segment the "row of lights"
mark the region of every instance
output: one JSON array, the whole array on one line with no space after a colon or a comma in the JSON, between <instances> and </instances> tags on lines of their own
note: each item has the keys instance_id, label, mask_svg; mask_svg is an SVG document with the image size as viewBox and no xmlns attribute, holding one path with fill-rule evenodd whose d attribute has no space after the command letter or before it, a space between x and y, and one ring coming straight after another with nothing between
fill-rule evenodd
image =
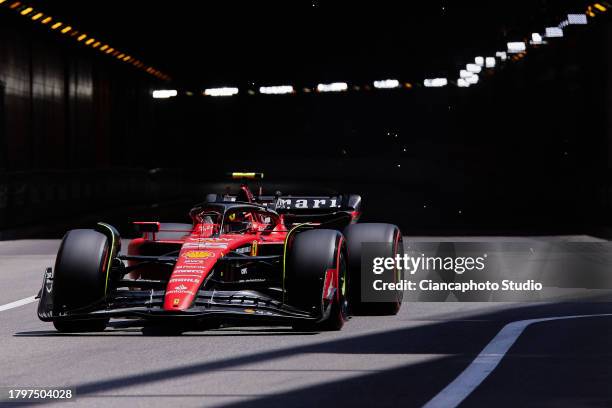
<instances>
[{"instance_id":1,"label":"row of lights","mask_svg":"<svg viewBox=\"0 0 612 408\"><path fill-rule=\"evenodd\" d=\"M362 86L355 85L349 88L349 84L345 82L319 83L313 88L302 88L302 93L312 93L310 92L325 93L346 92L351 89L357 91L375 89L396 89L403 88L410 89L414 86L408 82L402 83L396 79L375 80L370 84ZM276 85L274 86L262 86L257 89L259 94L270 95L284 95L297 93L297 90L291 85ZM233 96L239 94L239 88L235 87L221 87L217 88L208 88L201 92L206 96ZM174 89L153 90L152 97L158 99L169 98L178 96L179 92ZM246 92L252 96L257 93L254 89L250 89ZM195 94L187 90L184 95L191 96Z\"/></svg>"},{"instance_id":2,"label":"row of lights","mask_svg":"<svg viewBox=\"0 0 612 408\"><path fill-rule=\"evenodd\" d=\"M18 13L31 21L48 27L51 31L55 31L67 36L86 46L115 58L122 62L127 63L152 75L161 80L169 81L172 78L153 67L144 63L138 59L109 45L93 37L86 33L78 31L70 25L59 20L45 13L19 1L5 0L0 0L0 7L5 7Z\"/></svg>"},{"instance_id":3,"label":"row of lights","mask_svg":"<svg viewBox=\"0 0 612 408\"><path fill-rule=\"evenodd\" d=\"M458 79L456 83L458 87L467 87L479 83L479 74L482 69L493 69L497 64L497 58L503 63L509 59L512 61L517 61L525 57L527 50L527 45L537 46L542 45L547 43L545 39L563 37L563 29L570 25L586 25L588 22L587 16L592 18L596 17L598 13L605 13L612 5L607 2L588 4L585 14L568 14L566 18L557 26L545 28L544 33L532 33L529 40L510 42L506 43L506 51L497 51L494 57L489 57L477 56L473 63L468 63L465 68L460 70ZM438 86L445 86L445 83Z\"/></svg>"},{"instance_id":4,"label":"row of lights","mask_svg":"<svg viewBox=\"0 0 612 408\"><path fill-rule=\"evenodd\" d=\"M466 88L478 83L483 69L492 70L500 63L511 61L518 61L525 57L527 50L527 44L535 46L546 44L545 38L556 38L563 37L563 29L569 25L584 25L588 23L587 17L594 18L598 14L605 13L612 5L605 0L588 6L585 14L569 14L557 27L547 27L544 33L532 33L530 40L507 42L505 51L497 51L494 56L476 56L474 62L466 64L465 68L459 70L459 77L454 83L457 87ZM385 89L414 88L411 82L402 83L396 79L374 80L371 85L359 86L355 85L351 88L356 91L363 89L369 90L372 86L377 89ZM315 91L320 93L335 92L345 92L349 90L349 85L345 82L335 82L333 83L320 83L314 88L302 88L303 93L309 93ZM296 93L296 89L290 85L278 85L276 86L263 86L258 89L260 94L273 95L292 94ZM206 96L224 97L237 95L240 90L236 87L207 88L201 93ZM450 82L446 77L426 78L422 85L427 88L437 88L446 87ZM178 96L178 90L156 90L152 94L153 98L169 98ZM252 95L256 93L253 89L246 91ZM193 92L186 92L185 95L193 95Z\"/></svg>"}]
</instances>

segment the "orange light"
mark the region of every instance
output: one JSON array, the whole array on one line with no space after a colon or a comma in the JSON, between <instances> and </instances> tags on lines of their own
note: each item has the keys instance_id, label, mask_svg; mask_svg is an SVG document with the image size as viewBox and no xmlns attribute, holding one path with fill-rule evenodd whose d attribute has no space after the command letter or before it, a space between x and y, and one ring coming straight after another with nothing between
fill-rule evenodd
<instances>
[{"instance_id":1,"label":"orange light","mask_svg":"<svg viewBox=\"0 0 612 408\"><path fill-rule=\"evenodd\" d=\"M52 19L51 17L47 17L40 22L43 24L48 24Z\"/></svg>"},{"instance_id":2,"label":"orange light","mask_svg":"<svg viewBox=\"0 0 612 408\"><path fill-rule=\"evenodd\" d=\"M602 5L598 3L594 3L594 5L592 5L600 11L603 12L607 11L607 8Z\"/></svg>"},{"instance_id":3,"label":"orange light","mask_svg":"<svg viewBox=\"0 0 612 408\"><path fill-rule=\"evenodd\" d=\"M78 41L80 41L84 40L87 36L86 34L83 34L78 37Z\"/></svg>"},{"instance_id":4,"label":"orange light","mask_svg":"<svg viewBox=\"0 0 612 408\"><path fill-rule=\"evenodd\" d=\"M31 7L29 7L25 9L20 12L20 14L25 16L26 15L32 12L33 10L33 8Z\"/></svg>"},{"instance_id":5,"label":"orange light","mask_svg":"<svg viewBox=\"0 0 612 408\"><path fill-rule=\"evenodd\" d=\"M32 20L35 21L39 19L43 16L43 13L38 13L33 16L32 15Z\"/></svg>"},{"instance_id":6,"label":"orange light","mask_svg":"<svg viewBox=\"0 0 612 408\"><path fill-rule=\"evenodd\" d=\"M0 4L4 3L6 0L0 0Z\"/></svg>"},{"instance_id":7,"label":"orange light","mask_svg":"<svg viewBox=\"0 0 612 408\"><path fill-rule=\"evenodd\" d=\"M120 53L117 57L118 59L122 59L125 55L126 54Z\"/></svg>"},{"instance_id":8,"label":"orange light","mask_svg":"<svg viewBox=\"0 0 612 408\"><path fill-rule=\"evenodd\" d=\"M123 59L123 61L127 61L126 62L130 60L131 58L131 56L127 55L129 56L125 56Z\"/></svg>"},{"instance_id":9,"label":"orange light","mask_svg":"<svg viewBox=\"0 0 612 408\"><path fill-rule=\"evenodd\" d=\"M87 45L89 45L95 41L95 39L91 38L89 39L84 43Z\"/></svg>"},{"instance_id":10,"label":"orange light","mask_svg":"<svg viewBox=\"0 0 612 408\"><path fill-rule=\"evenodd\" d=\"M51 29L55 30L56 29L60 27L60 25L61 27L63 23L62 22L59 22L55 23L55 24L51 26Z\"/></svg>"},{"instance_id":11,"label":"orange light","mask_svg":"<svg viewBox=\"0 0 612 408\"><path fill-rule=\"evenodd\" d=\"M65 34L69 32L72 28L71 26L66 26L65 28L61 30L61 33Z\"/></svg>"},{"instance_id":12,"label":"orange light","mask_svg":"<svg viewBox=\"0 0 612 408\"><path fill-rule=\"evenodd\" d=\"M105 52L108 54L114 51L114 49L112 48L108 48Z\"/></svg>"},{"instance_id":13,"label":"orange light","mask_svg":"<svg viewBox=\"0 0 612 408\"><path fill-rule=\"evenodd\" d=\"M100 51L105 51L108 47L108 45L103 45L100 49Z\"/></svg>"},{"instance_id":14,"label":"orange light","mask_svg":"<svg viewBox=\"0 0 612 408\"><path fill-rule=\"evenodd\" d=\"M94 49L100 46L101 43L98 41L96 42L91 46L94 48Z\"/></svg>"},{"instance_id":15,"label":"orange light","mask_svg":"<svg viewBox=\"0 0 612 408\"><path fill-rule=\"evenodd\" d=\"M17 1L18 2L13 2L15 3L11 4L10 8L13 9L17 8L20 4L21 6L21 2Z\"/></svg>"}]
</instances>

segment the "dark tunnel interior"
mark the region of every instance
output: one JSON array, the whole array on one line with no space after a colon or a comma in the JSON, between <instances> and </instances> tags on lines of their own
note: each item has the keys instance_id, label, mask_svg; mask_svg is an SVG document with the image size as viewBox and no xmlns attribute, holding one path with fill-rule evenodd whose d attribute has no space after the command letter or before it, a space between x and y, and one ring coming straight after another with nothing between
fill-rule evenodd
<instances>
[{"instance_id":1,"label":"dark tunnel interior","mask_svg":"<svg viewBox=\"0 0 612 408\"><path fill-rule=\"evenodd\" d=\"M612 160L610 106L612 25L605 15L584 26L568 26L563 38L549 40L547 45L531 47L525 56L482 72L478 86L424 88L423 78L444 77L455 80L460 68L478 55L488 55L556 21L569 11L584 9L584 2L519 1L501 6L481 1L437 1L407 6L388 1L355 4L349 10L345 2L317 1L255 4L248 2L163 4L147 7L141 2L30 2L54 19L44 25L10 0L0 6L0 237L60 236L66 228L107 219L128 230L128 222L142 218L184 220L190 207L211 192L238 187L225 176L232 171L263 171L263 190L357 192L364 197L365 219L397 223L406 234L588 233L605 236L610 226L611 195L610 164ZM169 76L168 80L84 44L102 37L133 62L138 58ZM322 93L313 90L318 82L347 81L352 87L344 93ZM258 86L292 84L298 90L290 95L258 95ZM224 98L203 96L202 89L217 86L237 86L240 94ZM397 77L405 86L391 90L372 89L371 80ZM180 89L179 96L167 99L152 99L154 89ZM70 21L76 34L60 32ZM67 22L56 30L50 28L55 21Z\"/></svg>"}]
</instances>

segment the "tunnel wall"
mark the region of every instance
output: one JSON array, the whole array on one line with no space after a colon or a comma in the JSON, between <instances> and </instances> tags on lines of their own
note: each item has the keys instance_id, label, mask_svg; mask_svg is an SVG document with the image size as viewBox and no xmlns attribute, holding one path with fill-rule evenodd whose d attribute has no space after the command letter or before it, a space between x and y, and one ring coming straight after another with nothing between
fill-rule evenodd
<instances>
[{"instance_id":1,"label":"tunnel wall","mask_svg":"<svg viewBox=\"0 0 612 408\"><path fill-rule=\"evenodd\" d=\"M45 26L33 24L15 13L2 10L0 17L0 239L5 231L21 227L41 226L35 233L44 232L49 224L72 219L76 222L81 215L98 213L101 220L123 207L170 201L180 197L183 191L182 177L175 175L170 181L143 168L146 157L140 152L149 139L153 125L150 91L158 84L147 74L83 46L57 32L52 32Z\"/></svg>"},{"instance_id":2,"label":"tunnel wall","mask_svg":"<svg viewBox=\"0 0 612 408\"><path fill-rule=\"evenodd\" d=\"M154 85L147 75L130 66L121 65L109 57L70 41L57 32L51 32L44 26L32 24L11 14L3 13L0 28L0 80L3 90L1 157L0 168L6 171L50 169L101 168L125 163L132 154L124 154L118 147L126 147L133 151L144 138L151 126L149 89ZM139 157L135 155L134 160L137 166Z\"/></svg>"}]
</instances>

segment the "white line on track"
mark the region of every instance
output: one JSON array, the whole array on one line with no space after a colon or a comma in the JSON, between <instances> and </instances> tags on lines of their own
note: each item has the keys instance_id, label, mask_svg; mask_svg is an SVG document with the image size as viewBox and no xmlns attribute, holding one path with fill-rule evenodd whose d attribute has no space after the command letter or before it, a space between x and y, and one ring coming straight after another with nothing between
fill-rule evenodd
<instances>
[{"instance_id":1,"label":"white line on track","mask_svg":"<svg viewBox=\"0 0 612 408\"><path fill-rule=\"evenodd\" d=\"M11 309L31 303L37 300L34 295L26 298L9 303L4 305L0 305L0 312L3 311Z\"/></svg>"},{"instance_id":2,"label":"white line on track","mask_svg":"<svg viewBox=\"0 0 612 408\"><path fill-rule=\"evenodd\" d=\"M592 315L571 315L515 321L504 326L496 336L492 339L472 362L464 371L433 398L422 407L425 408L455 408L480 385L497 366L508 351L525 329L532 324L537 323L556 320L581 318L590 317L597 317L612 316L612 314L594 314Z\"/></svg>"}]
</instances>

